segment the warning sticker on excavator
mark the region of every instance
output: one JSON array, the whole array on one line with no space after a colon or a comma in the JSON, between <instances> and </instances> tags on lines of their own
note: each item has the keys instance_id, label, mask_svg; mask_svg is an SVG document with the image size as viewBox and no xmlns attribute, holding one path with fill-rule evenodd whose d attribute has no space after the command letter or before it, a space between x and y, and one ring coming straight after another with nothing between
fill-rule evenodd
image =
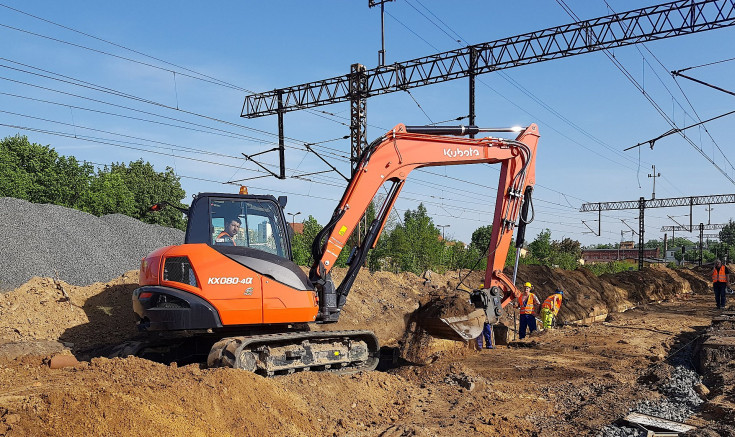
<instances>
[{"instance_id":1,"label":"warning sticker on excavator","mask_svg":"<svg viewBox=\"0 0 735 437\"><path fill-rule=\"evenodd\" d=\"M340 236L344 236L347 230L347 228L346 226L342 226L339 231L338 233Z\"/></svg>"}]
</instances>

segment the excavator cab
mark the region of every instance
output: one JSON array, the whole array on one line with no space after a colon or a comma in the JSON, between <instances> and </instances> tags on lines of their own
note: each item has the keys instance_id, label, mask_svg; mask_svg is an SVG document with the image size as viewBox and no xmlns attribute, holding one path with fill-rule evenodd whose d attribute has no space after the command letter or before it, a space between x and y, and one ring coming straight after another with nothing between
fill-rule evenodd
<instances>
[{"instance_id":1,"label":"excavator cab","mask_svg":"<svg viewBox=\"0 0 735 437\"><path fill-rule=\"evenodd\" d=\"M202 193L195 197L189 212L189 220L184 243L205 243L211 246L224 246L245 247L258 250L288 259L292 258L290 238L283 212L286 201L286 197L281 197L277 200L273 196L212 193Z\"/></svg>"}]
</instances>

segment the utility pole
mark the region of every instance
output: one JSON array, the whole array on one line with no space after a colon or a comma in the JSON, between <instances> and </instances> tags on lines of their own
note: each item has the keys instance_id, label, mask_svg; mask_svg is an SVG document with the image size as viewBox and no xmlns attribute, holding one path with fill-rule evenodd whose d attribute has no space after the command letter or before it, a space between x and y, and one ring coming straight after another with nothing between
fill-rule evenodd
<instances>
[{"instance_id":1,"label":"utility pole","mask_svg":"<svg viewBox=\"0 0 735 437\"><path fill-rule=\"evenodd\" d=\"M727 194L725 195L693 196L687 197L656 199L646 200L642 197L637 200L626 201L608 202L586 203L581 206L580 212L597 212L613 210L638 209L639 213L639 269L643 268L644 242L644 216L646 208L656 208L667 207L690 206L690 222L692 221L692 206L697 205L735 203L735 194ZM692 229L690 224L689 231Z\"/></svg>"},{"instance_id":2,"label":"utility pole","mask_svg":"<svg viewBox=\"0 0 735 437\"><path fill-rule=\"evenodd\" d=\"M385 64L385 33L384 14L385 16L384 7L384 3L394 1L392 0L369 0L369 7L371 8L379 5L381 12L381 50L377 53L379 54L378 65L383 67Z\"/></svg>"},{"instance_id":3,"label":"utility pole","mask_svg":"<svg viewBox=\"0 0 735 437\"><path fill-rule=\"evenodd\" d=\"M294 213L290 213L290 212L286 214L293 216L292 217L292 228L295 228L295 218L296 216L301 214L301 212Z\"/></svg>"},{"instance_id":4,"label":"utility pole","mask_svg":"<svg viewBox=\"0 0 735 437\"><path fill-rule=\"evenodd\" d=\"M706 224L710 225L711 223L711 212L713 209L710 203L706 209L708 212L708 223Z\"/></svg>"},{"instance_id":5,"label":"utility pole","mask_svg":"<svg viewBox=\"0 0 735 437\"><path fill-rule=\"evenodd\" d=\"M703 261L703 238L704 224L700 222L699 229L700 233L699 238L699 254L698 265L701 266Z\"/></svg>"},{"instance_id":6,"label":"utility pole","mask_svg":"<svg viewBox=\"0 0 735 437\"><path fill-rule=\"evenodd\" d=\"M445 228L451 226L448 224L446 225L436 225L436 227L441 228L442 228L442 239L445 240Z\"/></svg>"},{"instance_id":7,"label":"utility pole","mask_svg":"<svg viewBox=\"0 0 735 437\"><path fill-rule=\"evenodd\" d=\"M649 178L653 178L653 189L651 201L655 199L655 182L656 178L661 176L661 175L660 171L657 175L656 171L655 166L656 165L652 165L653 173L648 175Z\"/></svg>"}]
</instances>

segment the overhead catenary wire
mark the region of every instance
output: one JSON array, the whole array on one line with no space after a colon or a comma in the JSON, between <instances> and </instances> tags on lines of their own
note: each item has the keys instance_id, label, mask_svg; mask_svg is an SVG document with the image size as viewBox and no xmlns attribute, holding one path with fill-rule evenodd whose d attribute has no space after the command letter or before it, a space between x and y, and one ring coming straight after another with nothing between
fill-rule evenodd
<instances>
[{"instance_id":1,"label":"overhead catenary wire","mask_svg":"<svg viewBox=\"0 0 735 437\"><path fill-rule=\"evenodd\" d=\"M163 105L170 108L171 109L176 109L174 108L173 108L167 105ZM112 44L115 45L117 44Z\"/></svg>"},{"instance_id":2,"label":"overhead catenary wire","mask_svg":"<svg viewBox=\"0 0 735 437\"><path fill-rule=\"evenodd\" d=\"M624 75L629 82L635 86L654 108L671 127L675 129L677 128L675 123L660 106L645 90L632 75L622 64L617 58L611 55L607 49L603 49L602 51L619 71ZM735 185L735 181L700 148L688 137L683 133L679 132L681 136L721 173L732 183ZM558 4L562 7L569 16L578 22L581 21L567 4L562 0L556 0Z\"/></svg>"}]
</instances>

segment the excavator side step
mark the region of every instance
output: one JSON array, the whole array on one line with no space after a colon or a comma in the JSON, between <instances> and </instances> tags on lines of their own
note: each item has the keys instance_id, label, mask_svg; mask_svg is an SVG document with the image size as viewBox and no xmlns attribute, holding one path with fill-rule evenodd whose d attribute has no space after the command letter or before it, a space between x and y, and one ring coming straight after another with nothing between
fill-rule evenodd
<instances>
[{"instance_id":1,"label":"excavator side step","mask_svg":"<svg viewBox=\"0 0 735 437\"><path fill-rule=\"evenodd\" d=\"M228 367L241 369L267 376L293 373L299 371L326 371L338 373L352 373L365 370L373 370L377 367L379 359L379 347L377 337L370 331L323 331L319 332L303 332L231 337L224 338L213 345L207 360L208 367Z\"/></svg>"}]
</instances>

